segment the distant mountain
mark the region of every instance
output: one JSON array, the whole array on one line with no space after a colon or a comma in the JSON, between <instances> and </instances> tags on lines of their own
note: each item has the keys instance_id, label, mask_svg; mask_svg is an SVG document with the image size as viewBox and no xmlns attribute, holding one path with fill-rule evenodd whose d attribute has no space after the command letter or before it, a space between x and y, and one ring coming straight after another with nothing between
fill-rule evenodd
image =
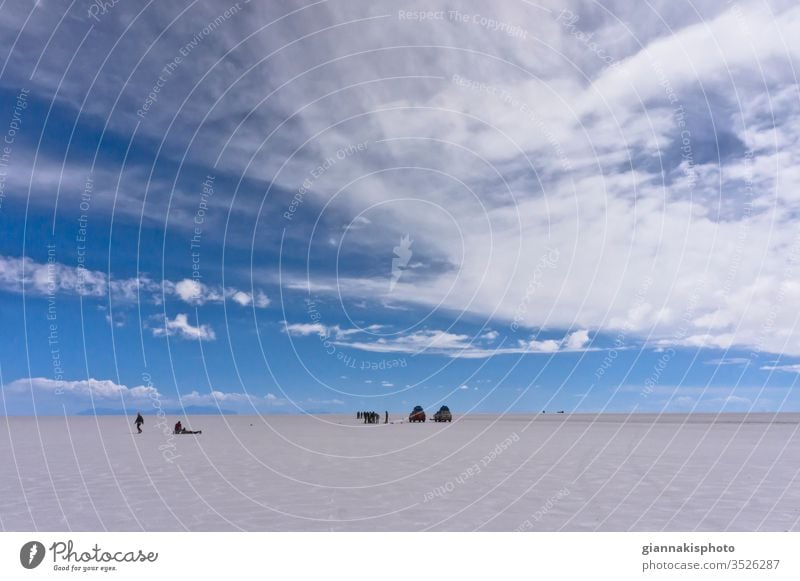
<instances>
[{"instance_id":1,"label":"distant mountain","mask_svg":"<svg viewBox=\"0 0 800 581\"><path fill-rule=\"evenodd\" d=\"M74 415L83 416L96 416L119 415L127 415L124 411L118 409L108 408L97 408L93 409L83 410Z\"/></svg>"},{"instance_id":2,"label":"distant mountain","mask_svg":"<svg viewBox=\"0 0 800 581\"><path fill-rule=\"evenodd\" d=\"M186 406L182 410L181 408L164 410L167 415L237 415L236 411L219 408L215 406Z\"/></svg>"},{"instance_id":3,"label":"distant mountain","mask_svg":"<svg viewBox=\"0 0 800 581\"><path fill-rule=\"evenodd\" d=\"M200 415L237 415L236 411L218 408L215 406L200 406L192 405L182 409L178 408L170 408L163 410L166 415L173 416ZM130 409L126 412L122 410L113 408L96 408L80 411L76 415L81 416L116 416L127 415L134 417L137 411ZM144 416L151 416L156 414L157 410L140 410Z\"/></svg>"}]
</instances>

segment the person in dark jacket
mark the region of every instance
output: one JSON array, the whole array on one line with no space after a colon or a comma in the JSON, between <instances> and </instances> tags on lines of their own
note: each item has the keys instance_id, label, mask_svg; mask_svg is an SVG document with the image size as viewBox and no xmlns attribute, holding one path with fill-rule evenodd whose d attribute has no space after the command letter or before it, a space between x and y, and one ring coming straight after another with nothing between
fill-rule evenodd
<instances>
[{"instance_id":1,"label":"person in dark jacket","mask_svg":"<svg viewBox=\"0 0 800 581\"><path fill-rule=\"evenodd\" d=\"M144 422L143 416L139 413L137 413L137 416L134 422L137 428L138 432L138 433L142 433L141 425L142 426Z\"/></svg>"}]
</instances>

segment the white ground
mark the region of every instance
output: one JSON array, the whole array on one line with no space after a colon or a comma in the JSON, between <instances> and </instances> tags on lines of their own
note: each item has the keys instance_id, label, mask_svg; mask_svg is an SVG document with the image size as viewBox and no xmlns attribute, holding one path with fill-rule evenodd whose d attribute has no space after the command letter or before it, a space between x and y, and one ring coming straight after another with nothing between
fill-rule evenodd
<instances>
[{"instance_id":1,"label":"white ground","mask_svg":"<svg viewBox=\"0 0 800 581\"><path fill-rule=\"evenodd\" d=\"M9 530L369 530L800 530L800 416L793 414L740 416L652 416L458 416L452 424L413 424L365 425L343 416L193 417L183 423L204 433L200 436L163 434L155 416L146 417L145 432L139 436L126 417L0 418L0 529Z\"/></svg>"}]
</instances>

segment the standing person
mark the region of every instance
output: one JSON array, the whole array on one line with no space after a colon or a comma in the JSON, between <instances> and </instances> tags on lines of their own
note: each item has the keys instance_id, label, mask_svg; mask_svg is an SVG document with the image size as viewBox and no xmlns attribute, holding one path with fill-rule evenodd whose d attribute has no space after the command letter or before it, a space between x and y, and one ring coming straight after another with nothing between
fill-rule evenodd
<instances>
[{"instance_id":1,"label":"standing person","mask_svg":"<svg viewBox=\"0 0 800 581\"><path fill-rule=\"evenodd\" d=\"M137 428L138 432L138 433L142 433L142 431L141 427L144 422L144 420L141 414L137 412L137 416L134 422Z\"/></svg>"},{"instance_id":2,"label":"standing person","mask_svg":"<svg viewBox=\"0 0 800 581\"><path fill-rule=\"evenodd\" d=\"M388 423L389 416L388 411L385 411L385 424L389 424Z\"/></svg>"}]
</instances>

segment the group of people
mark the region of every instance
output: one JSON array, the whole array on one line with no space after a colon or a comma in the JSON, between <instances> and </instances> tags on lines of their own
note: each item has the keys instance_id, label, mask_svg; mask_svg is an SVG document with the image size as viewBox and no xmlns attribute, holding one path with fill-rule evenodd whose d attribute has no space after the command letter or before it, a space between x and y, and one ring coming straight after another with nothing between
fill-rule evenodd
<instances>
[{"instance_id":1,"label":"group of people","mask_svg":"<svg viewBox=\"0 0 800 581\"><path fill-rule=\"evenodd\" d=\"M174 434L198 434L203 433L200 431L192 431L187 429L183 427L180 420L174 425ZM144 424L144 420L141 413L137 413L134 423L137 429L140 434L142 433L142 425Z\"/></svg>"},{"instance_id":2,"label":"group of people","mask_svg":"<svg viewBox=\"0 0 800 581\"><path fill-rule=\"evenodd\" d=\"M358 411L357 414L357 419L363 419L365 424L380 424L380 414L376 412L372 411ZM385 416L384 423L388 425L388 419L389 415L388 411L385 411Z\"/></svg>"}]
</instances>

